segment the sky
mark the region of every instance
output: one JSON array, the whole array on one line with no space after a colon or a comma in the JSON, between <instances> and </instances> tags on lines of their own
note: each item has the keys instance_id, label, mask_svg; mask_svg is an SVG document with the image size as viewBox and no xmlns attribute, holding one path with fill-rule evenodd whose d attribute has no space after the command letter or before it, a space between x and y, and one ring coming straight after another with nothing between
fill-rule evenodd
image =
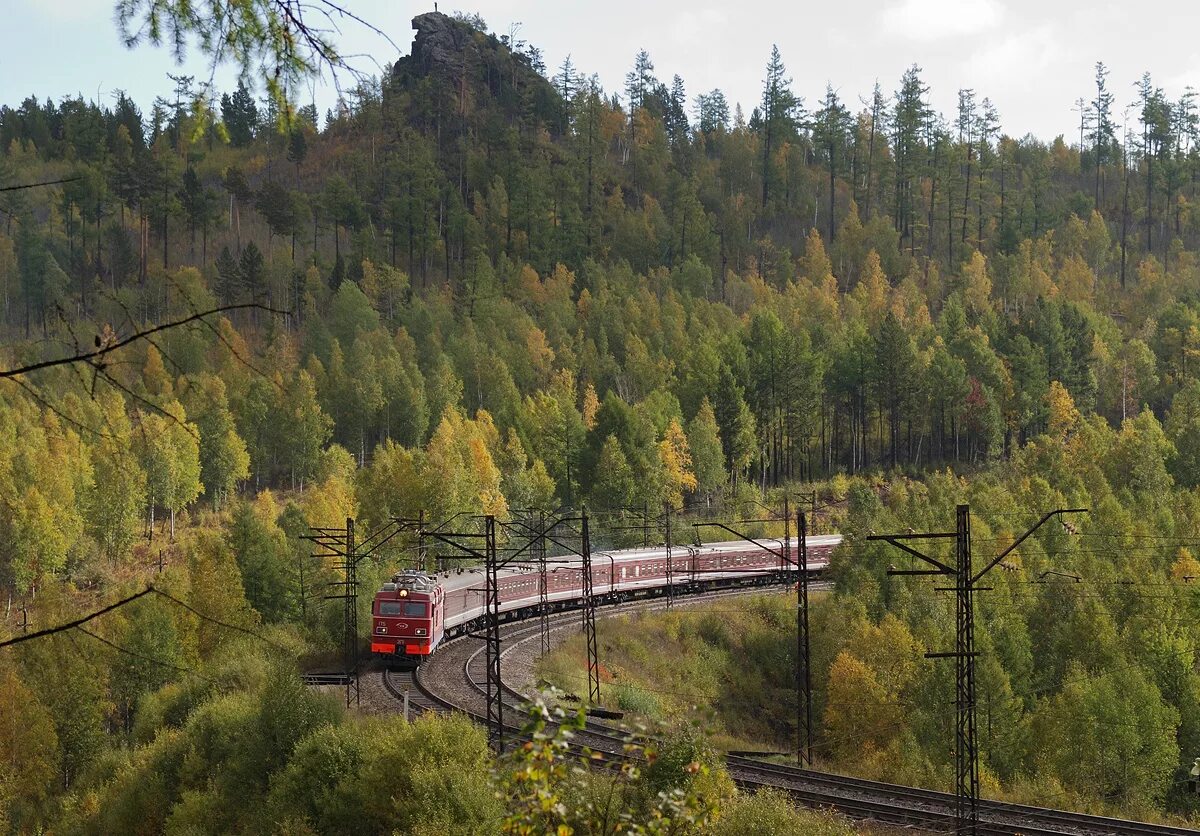
<instances>
[{"instance_id":1,"label":"sky","mask_svg":"<svg viewBox=\"0 0 1200 836\"><path fill-rule=\"evenodd\" d=\"M885 93L893 93L905 68L916 62L931 90L931 104L949 117L954 112L959 88L969 87L994 102L1006 134L1078 141L1079 119L1075 101L1094 94L1094 64L1101 59L1110 67L1117 117L1135 97L1134 84L1146 70L1172 99L1190 85L1200 87L1200 3L1172 0L1149 6L1100 0L844 0L840 3L807 3L742 0L738 3L557 0L553 2L477 0L470 6L440 1L440 10L478 12L497 35L511 32L540 48L553 71L569 53L578 70L597 74L606 90L619 90L639 48L648 50L661 80L682 76L690 98L717 87L749 113L760 96L762 76L772 44L778 45L797 94L813 107L830 83L855 110L878 80ZM57 99L70 94L111 103L115 90L126 90L146 111L154 97L172 91L167 73L189 74L206 81L213 75L203 57L192 54L181 68L165 49L144 45L128 51L122 44L113 17L113 0L5 0L0 39L0 103L16 105L29 94ZM411 49L411 18L432 6L395 0L343 0L347 8L389 35L394 44L349 21L337 39L343 53L360 55L354 66L370 74ZM307 95L323 114L337 98L332 85L322 83ZM219 90L233 87L233 71L220 67L214 79Z\"/></svg>"}]
</instances>

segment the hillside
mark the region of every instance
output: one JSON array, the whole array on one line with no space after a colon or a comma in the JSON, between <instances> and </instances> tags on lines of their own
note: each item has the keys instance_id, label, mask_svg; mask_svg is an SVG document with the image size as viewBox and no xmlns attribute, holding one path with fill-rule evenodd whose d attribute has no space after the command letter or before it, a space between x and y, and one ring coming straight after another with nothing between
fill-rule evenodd
<instances>
[{"instance_id":1,"label":"hillside","mask_svg":"<svg viewBox=\"0 0 1200 836\"><path fill-rule=\"evenodd\" d=\"M22 710L0 753L45 752L28 770L0 772L0 810L12 830L113 831L109 814L181 829L232 803L218 828L253 830L308 791L309 763L329 746L365 763L363 729L299 693L296 660L337 648L342 614L320 591L339 577L297 538L309 527L356 519L365 531L393 517L585 506L601 513L630 508L735 520L750 506L813 491L825 524L857 536L835 565L837 608L822 691L870 695L823 718L827 749L840 767L937 783L950 767L941 714L944 674L916 657L946 638L953 611L925 582L887 579L885 552L860 540L867 532L945 527L961 500L977 509L981 553L992 553L1052 507L1091 507L1074 541L1062 529L1030 542L980 606L981 689L1005 724L983 756L988 785L1128 814L1195 811L1183 781L1200 741L1197 605L1200 475L1200 145L1192 100L1169 101L1147 75L1128 135L1117 136L1109 80L1100 66L1081 143L1010 136L983 94L962 95L958 114L934 114L918 66L855 112L835 91L794 91L779 53L769 56L762 102L746 114L717 90L689 97L683 79L660 80L643 52L619 92L570 65L549 71L534 46L489 34L480 18L427 13L415 18L412 52L348 92L335 112L303 108L290 123L246 88L210 92L189 78L151 103L34 96L0 106L0 184L59 183L0 193L0 370L105 347L151 326L222 310L89 361L0 377L0 567L6 635L50 625L153 583L227 626L223 628L157 598L105 623L106 650L70 633L0 662L0 713ZM485 765L464 748L466 789L478 802L455 827L496 820ZM909 721L844 747L838 735L903 706ZM359 572L366 589L407 557L399 540ZM208 784L228 753L259 768L252 781ZM242 629L280 644L284 673L240 643ZM595 534L605 546L629 541L632 514ZM296 712L293 738L271 723L268 708L281 702ZM188 765L187 782L150 783L160 763ZM415 734L435 753L448 730L395 731L399 747ZM1092 734L1121 723L1115 704L1145 720L1128 734ZM882 634L912 653L872 656ZM410 812L378 810L380 828ZM263 744L284 734L285 756Z\"/></svg>"}]
</instances>

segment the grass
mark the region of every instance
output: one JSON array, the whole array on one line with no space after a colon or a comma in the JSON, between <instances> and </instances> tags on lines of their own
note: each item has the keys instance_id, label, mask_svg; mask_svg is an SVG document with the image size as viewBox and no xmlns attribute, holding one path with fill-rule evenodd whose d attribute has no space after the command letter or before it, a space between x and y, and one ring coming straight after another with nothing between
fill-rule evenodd
<instances>
[{"instance_id":1,"label":"grass","mask_svg":"<svg viewBox=\"0 0 1200 836\"><path fill-rule=\"evenodd\" d=\"M676 605L670 612L637 613L597 620L597 633L601 678L601 705L625 713L632 724L689 724L704 729L717 749L788 749L794 699L793 693L795 604L789 593L737 597L718 601ZM538 674L544 681L570 694L587 694L586 647L582 635L572 637L539 661Z\"/></svg>"}]
</instances>

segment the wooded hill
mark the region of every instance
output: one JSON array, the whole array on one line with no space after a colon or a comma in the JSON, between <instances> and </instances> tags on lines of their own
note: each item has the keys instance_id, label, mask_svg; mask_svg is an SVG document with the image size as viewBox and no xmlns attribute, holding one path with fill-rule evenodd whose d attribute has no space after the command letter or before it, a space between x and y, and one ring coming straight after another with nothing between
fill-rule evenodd
<instances>
[{"instance_id":1,"label":"wooded hill","mask_svg":"<svg viewBox=\"0 0 1200 836\"><path fill-rule=\"evenodd\" d=\"M0 187L63 180L42 188L0 191L0 369L76 353L221 305L251 305L156 334L102 360L0 378L0 569L8 633L19 632L25 603L36 626L50 625L148 579L235 630L269 629L292 648L335 646L342 614L312 591L337 578L307 560L300 532L355 517L366 530L393 516L542 507L732 509L772 488L814 482L848 533L944 525L955 501L970 500L999 543L1055 505L1099 508L1096 535L1113 541L1081 564L1102 590L1074 597L1037 579L1062 569L1069 548L1023 546L1026 564L1001 583L1021 600L980 616L980 642L1012 640L981 680L1018 735L1006 750L986 753L988 777L1009 786L1040 774L1076 799L1134 810L1187 807L1177 771L1199 742L1193 545L1200 537L1200 296L1197 115L1191 95L1169 102L1148 76L1139 84L1136 131L1116 136L1116 88L1100 64L1076 141L1008 137L983 94L963 90L956 115L934 114L918 67L852 106L830 89L805 101L773 51L759 104L746 115L718 90L688 96L682 79L660 80L644 51L618 92L566 64L551 73L533 46L488 34L481 19L420 15L413 50L322 118L309 106L287 121L245 89L219 92L182 77L154 103L39 99L0 108ZM325 711L262 657L246 663L224 629L157 599L104 623L112 657L80 652L72 632L0 666L0 710L18 717L0 751L45 753L25 771L0 773L0 809L18 829L60 819L110 833L109 813L158 829L168 817L254 829L267 811L267 775L282 769L299 737L276 747L273 699L306 715L290 728L320 732ZM835 566L850 645L829 647L833 697L872 690L916 729L870 727L872 748L828 745L839 765L939 782L949 768L941 720L909 709L942 681L924 667L888 680L889 659L867 658L880 630L936 644L949 612L923 587L887 585L885 556L856 543ZM225 761L172 748L222 738L208 723L232 710L229 735L262 743L257 784L207 782ZM1107 727L1116 692L1153 722L1125 736L1093 734L1083 757L1058 744ZM162 759L195 767L196 783L143 781ZM359 571L365 589L400 558L395 551ZM832 716L827 730L868 728L860 712ZM1128 583L1171 585L1163 595L1129 596ZM1149 764L1118 787L1115 765ZM1137 689L1103 671L1135 667Z\"/></svg>"}]
</instances>

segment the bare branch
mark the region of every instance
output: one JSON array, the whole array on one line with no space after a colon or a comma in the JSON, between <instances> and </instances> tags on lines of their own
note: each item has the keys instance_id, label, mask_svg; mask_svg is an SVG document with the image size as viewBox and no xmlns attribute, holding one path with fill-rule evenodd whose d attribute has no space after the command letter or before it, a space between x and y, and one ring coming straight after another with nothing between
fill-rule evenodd
<instances>
[{"instance_id":1,"label":"bare branch","mask_svg":"<svg viewBox=\"0 0 1200 836\"><path fill-rule=\"evenodd\" d=\"M204 321L205 317L232 310L253 309L263 310L275 314L285 314L285 311L274 309L258 303L244 303L221 306L194 314L184 318L152 327L136 333L126 338L117 340L105 345L101 345L94 351L77 353L71 356L42 361L8 370L0 370L0 379L11 378L48 368L75 363L90 363L117 350L157 333L196 321Z\"/></svg>"},{"instance_id":2,"label":"bare branch","mask_svg":"<svg viewBox=\"0 0 1200 836\"><path fill-rule=\"evenodd\" d=\"M77 181L83 179L79 175L74 177L24 184L0 187L0 192L6 192L22 190Z\"/></svg>"},{"instance_id":3,"label":"bare branch","mask_svg":"<svg viewBox=\"0 0 1200 836\"><path fill-rule=\"evenodd\" d=\"M48 628L0 642L0 648L6 647L72 629L88 622L98 617L128 604L152 592L158 591L152 586L148 586L146 589L78 619L54 627Z\"/></svg>"}]
</instances>

